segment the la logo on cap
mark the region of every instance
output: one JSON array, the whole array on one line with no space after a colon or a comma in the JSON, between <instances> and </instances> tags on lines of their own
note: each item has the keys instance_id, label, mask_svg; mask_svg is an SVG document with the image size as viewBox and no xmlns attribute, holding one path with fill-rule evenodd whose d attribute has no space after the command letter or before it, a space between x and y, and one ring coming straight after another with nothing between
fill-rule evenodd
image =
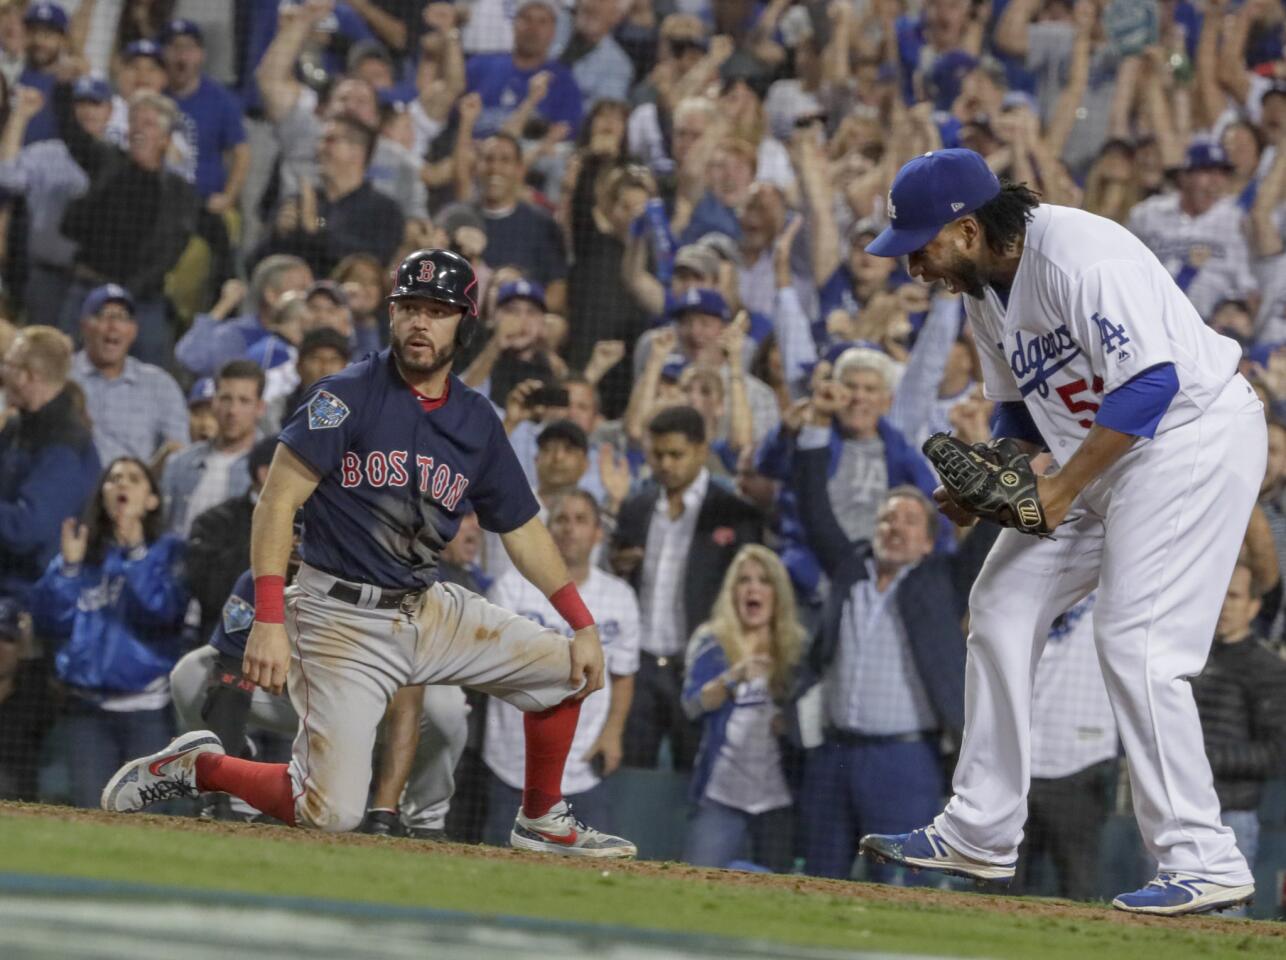
<instances>
[{"instance_id":1,"label":"la logo on cap","mask_svg":"<svg viewBox=\"0 0 1286 960\"><path fill-rule=\"evenodd\" d=\"M896 212L896 208L893 201L891 189L890 189L886 202L888 219L895 220L897 215Z\"/></svg>"}]
</instances>

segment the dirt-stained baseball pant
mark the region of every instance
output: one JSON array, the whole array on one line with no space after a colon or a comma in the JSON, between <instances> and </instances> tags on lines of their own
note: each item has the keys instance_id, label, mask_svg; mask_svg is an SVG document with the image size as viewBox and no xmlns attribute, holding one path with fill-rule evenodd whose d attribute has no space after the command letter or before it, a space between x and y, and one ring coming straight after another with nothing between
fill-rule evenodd
<instances>
[{"instance_id":1,"label":"dirt-stained baseball pant","mask_svg":"<svg viewBox=\"0 0 1286 960\"><path fill-rule=\"evenodd\" d=\"M434 829L443 828L455 787L454 773L466 743L468 710L463 691L459 687L430 685L424 688L423 710L415 756L401 802L401 816L408 827ZM172 697L181 732L203 728L202 711L219 651L205 645L190 652L175 665L170 676ZM299 729L299 717L288 696L274 696L257 687L252 696L247 727L295 737Z\"/></svg>"},{"instance_id":2,"label":"dirt-stained baseball pant","mask_svg":"<svg viewBox=\"0 0 1286 960\"><path fill-rule=\"evenodd\" d=\"M570 684L570 640L455 585L436 583L423 593L415 609L378 609L375 588L349 582L362 599L352 604L327 596L337 578L303 564L294 584L286 592L286 625L293 649L288 688L300 721L289 768L299 825L340 832L354 829L363 817L377 727L396 688L412 683L468 686L511 703L525 711L540 711L557 705L579 689Z\"/></svg>"},{"instance_id":3,"label":"dirt-stained baseball pant","mask_svg":"<svg viewBox=\"0 0 1286 960\"><path fill-rule=\"evenodd\" d=\"M973 588L966 674L965 734L953 782L954 796L934 823L947 844L983 862L1012 863L1023 835L1030 770L1030 718L1033 678L1052 620L1098 585L1094 622L1096 647L1127 758L1136 816L1144 842L1162 870L1194 874L1230 886L1253 882L1230 828L1223 826L1189 679L1205 666L1222 603L1266 466L1266 429L1262 406L1242 377L1235 377L1202 417L1141 443L1084 490L1073 510L1083 515L1056 530L1056 540L1041 540L1009 530L1001 533Z\"/></svg>"}]
</instances>

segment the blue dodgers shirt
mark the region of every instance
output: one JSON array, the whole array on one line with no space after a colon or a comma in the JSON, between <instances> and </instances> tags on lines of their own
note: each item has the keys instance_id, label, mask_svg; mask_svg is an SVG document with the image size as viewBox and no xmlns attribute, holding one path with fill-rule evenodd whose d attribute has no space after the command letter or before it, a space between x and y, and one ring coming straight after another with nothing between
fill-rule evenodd
<instances>
[{"instance_id":1,"label":"blue dodgers shirt","mask_svg":"<svg viewBox=\"0 0 1286 960\"><path fill-rule=\"evenodd\" d=\"M253 572L248 569L240 575L223 607L220 619L209 639L209 644L222 653L240 659L244 657L247 640L254 621L255 590Z\"/></svg>"},{"instance_id":2,"label":"blue dodgers shirt","mask_svg":"<svg viewBox=\"0 0 1286 960\"><path fill-rule=\"evenodd\" d=\"M569 67L557 61L551 61L531 70L521 70L515 67L510 53L477 54L469 59L466 69L466 90L480 94L484 107L476 125L476 135L482 137L497 132L526 96L529 82L537 72L548 72L551 78L547 96L535 107L535 112L551 124L562 122L568 124L574 136L580 127L583 111L582 96Z\"/></svg>"},{"instance_id":3,"label":"blue dodgers shirt","mask_svg":"<svg viewBox=\"0 0 1286 960\"><path fill-rule=\"evenodd\" d=\"M203 200L222 191L227 181L224 152L246 141L242 108L235 96L215 81L206 76L201 76L198 88L185 98L169 94L181 111L181 121L188 141L196 150L196 188Z\"/></svg>"},{"instance_id":4,"label":"blue dodgers shirt","mask_svg":"<svg viewBox=\"0 0 1286 960\"><path fill-rule=\"evenodd\" d=\"M278 439L315 470L321 481L303 508L302 558L309 565L343 579L394 589L417 589L435 582L439 553L455 535L462 517L475 510L482 528L499 534L512 531L536 516L540 508L490 401L451 375L443 402L427 411L399 373L388 348L317 382L284 426Z\"/></svg>"}]
</instances>

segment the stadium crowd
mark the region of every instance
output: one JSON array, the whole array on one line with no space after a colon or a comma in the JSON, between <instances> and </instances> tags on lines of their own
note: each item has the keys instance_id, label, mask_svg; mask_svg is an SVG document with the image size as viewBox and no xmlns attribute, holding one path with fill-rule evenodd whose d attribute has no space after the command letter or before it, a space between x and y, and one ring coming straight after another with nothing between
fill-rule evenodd
<instances>
[{"instance_id":1,"label":"stadium crowd","mask_svg":"<svg viewBox=\"0 0 1286 960\"><path fill-rule=\"evenodd\" d=\"M603 636L611 683L587 702L563 789L602 829L626 832L600 787L619 767L670 768L690 777L689 862L851 876L859 834L906 832L937 814L963 721L964 619L970 585L997 531L983 524L961 534L938 517L921 442L940 429L985 442L990 416L959 297L863 250L884 224L890 179L907 158L947 146L975 149L999 175L1126 225L1150 246L1210 325L1239 343L1270 420L1270 465L1206 671L1193 681L1226 820L1253 861L1263 785L1286 772L1286 670L1281 595L1286 549L1286 12L1281 0L924 0L460 0L242 0L69 0L65 3L0 1L0 249L4 428L0 436L0 796L90 805L119 763L163 747L177 724L288 733L243 686L212 696L254 611L238 585L249 565L249 520L281 425L317 381L387 343L384 300L396 262L421 246L450 247L474 263L485 335L456 360L456 375L491 398ZM1031 816L1024 865L1052 857L1062 894L1088 899L1096 890L1098 835L1119 798L1117 733L1094 652L1092 596L1056 621L1037 672ZM407 766L385 749L368 828L503 843L523 769L517 711L472 693L447 722L446 774L416 767L396 815ZM559 630L566 625L508 563L497 537L469 522L444 554L441 574ZM1102 385L1080 382L1057 392L1089 426ZM448 804L421 802L445 780ZM869 866L874 879L912 880Z\"/></svg>"}]
</instances>

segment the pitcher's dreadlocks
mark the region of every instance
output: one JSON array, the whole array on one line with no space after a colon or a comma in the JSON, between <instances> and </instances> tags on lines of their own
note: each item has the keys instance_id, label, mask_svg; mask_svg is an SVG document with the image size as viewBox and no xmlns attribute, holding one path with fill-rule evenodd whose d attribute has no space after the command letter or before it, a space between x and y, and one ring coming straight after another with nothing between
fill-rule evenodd
<instances>
[{"instance_id":1,"label":"pitcher's dreadlocks","mask_svg":"<svg viewBox=\"0 0 1286 960\"><path fill-rule=\"evenodd\" d=\"M982 226L988 247L996 254L1004 254L1024 235L1027 223L1032 219L1035 209L1040 203L1039 195L1034 192L1025 184L1017 184L1002 179L1000 193L974 212L974 216Z\"/></svg>"}]
</instances>

